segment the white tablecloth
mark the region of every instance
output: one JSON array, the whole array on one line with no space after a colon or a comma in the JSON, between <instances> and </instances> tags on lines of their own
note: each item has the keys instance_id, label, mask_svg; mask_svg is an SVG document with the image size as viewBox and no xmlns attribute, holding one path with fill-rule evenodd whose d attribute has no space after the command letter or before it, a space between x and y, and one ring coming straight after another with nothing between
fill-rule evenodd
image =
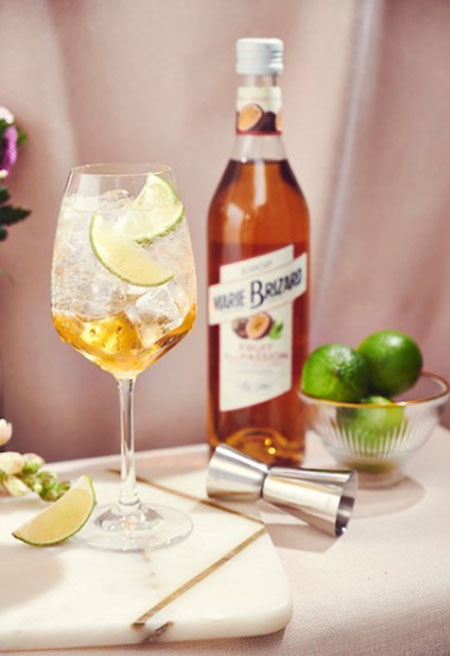
<instances>
[{"instance_id":1,"label":"white tablecloth","mask_svg":"<svg viewBox=\"0 0 450 656\"><path fill-rule=\"evenodd\" d=\"M263 515L292 585L294 601L294 615L286 630L272 635L248 639L147 645L143 646L50 651L38 654L72 654L82 656L105 654L121 656L143 651L164 655L263 656L271 654L295 656L449 656L450 650L450 433L439 427L425 446L407 465L408 478L391 490L359 491L355 511L347 533L336 540L321 534L287 515L264 507ZM311 438L306 462L308 466L332 464L317 438ZM185 455L205 451L205 445L184 449ZM183 448L172 450L177 459L183 455Z\"/></svg>"}]
</instances>

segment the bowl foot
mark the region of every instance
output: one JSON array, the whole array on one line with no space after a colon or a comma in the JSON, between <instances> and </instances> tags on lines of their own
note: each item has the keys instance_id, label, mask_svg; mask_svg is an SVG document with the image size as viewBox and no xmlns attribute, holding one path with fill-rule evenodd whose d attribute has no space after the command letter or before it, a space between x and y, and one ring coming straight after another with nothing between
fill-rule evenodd
<instances>
[{"instance_id":1,"label":"bowl foot","mask_svg":"<svg viewBox=\"0 0 450 656\"><path fill-rule=\"evenodd\" d=\"M363 471L357 471L358 477L358 488L365 489L379 489L392 487L398 484L404 477L404 473L400 470L396 469L388 472L378 473L370 473Z\"/></svg>"}]
</instances>

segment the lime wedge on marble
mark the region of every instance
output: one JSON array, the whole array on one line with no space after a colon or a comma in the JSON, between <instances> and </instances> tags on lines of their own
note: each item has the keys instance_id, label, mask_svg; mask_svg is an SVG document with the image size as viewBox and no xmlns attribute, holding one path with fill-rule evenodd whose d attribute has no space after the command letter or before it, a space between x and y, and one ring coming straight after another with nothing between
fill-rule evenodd
<instances>
[{"instance_id":1,"label":"lime wedge on marble","mask_svg":"<svg viewBox=\"0 0 450 656\"><path fill-rule=\"evenodd\" d=\"M117 222L118 228L133 240L142 245L148 244L165 235L176 227L181 221L184 215L184 208L172 185L156 174L149 174L143 188L126 213Z\"/></svg>"},{"instance_id":2,"label":"lime wedge on marble","mask_svg":"<svg viewBox=\"0 0 450 656\"><path fill-rule=\"evenodd\" d=\"M90 231L90 238L92 249L97 257L106 269L123 280L134 285L147 287L158 286L163 284L171 279L173 275L170 271L156 263L150 258L144 249L135 243L128 234L119 229L117 224L112 225L105 221L101 215L96 213L91 220Z\"/></svg>"},{"instance_id":3,"label":"lime wedge on marble","mask_svg":"<svg viewBox=\"0 0 450 656\"><path fill-rule=\"evenodd\" d=\"M60 543L77 533L85 525L91 514L96 503L93 485L90 475L83 475L76 482L71 489L64 494L59 500L43 510L31 520L12 533L15 538L33 546L46 546Z\"/></svg>"}]
</instances>

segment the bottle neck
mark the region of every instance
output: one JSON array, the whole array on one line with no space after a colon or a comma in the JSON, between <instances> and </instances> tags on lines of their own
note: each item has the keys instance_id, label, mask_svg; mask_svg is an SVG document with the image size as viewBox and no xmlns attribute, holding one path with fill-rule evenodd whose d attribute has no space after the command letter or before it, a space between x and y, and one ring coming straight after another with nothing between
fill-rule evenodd
<instances>
[{"instance_id":1,"label":"bottle neck","mask_svg":"<svg viewBox=\"0 0 450 656\"><path fill-rule=\"evenodd\" d=\"M236 114L236 138L232 155L233 159L242 161L253 160L280 160L286 158L283 142L281 136L281 120L282 98L281 92L276 75L247 75L242 77L237 91Z\"/></svg>"}]
</instances>

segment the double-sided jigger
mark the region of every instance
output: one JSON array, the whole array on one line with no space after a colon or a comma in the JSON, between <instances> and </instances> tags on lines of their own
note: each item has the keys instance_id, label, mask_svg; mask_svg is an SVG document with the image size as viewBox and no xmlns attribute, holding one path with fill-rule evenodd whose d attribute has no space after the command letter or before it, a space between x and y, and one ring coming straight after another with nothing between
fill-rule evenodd
<instances>
[{"instance_id":1,"label":"double-sided jigger","mask_svg":"<svg viewBox=\"0 0 450 656\"><path fill-rule=\"evenodd\" d=\"M353 471L284 468L280 467L270 467L226 445L221 445L216 448L209 464L207 482L207 494L212 498L233 501L256 501L261 498L287 511L332 536L339 536L344 532L350 519L355 499L356 483L356 475Z\"/></svg>"}]
</instances>

